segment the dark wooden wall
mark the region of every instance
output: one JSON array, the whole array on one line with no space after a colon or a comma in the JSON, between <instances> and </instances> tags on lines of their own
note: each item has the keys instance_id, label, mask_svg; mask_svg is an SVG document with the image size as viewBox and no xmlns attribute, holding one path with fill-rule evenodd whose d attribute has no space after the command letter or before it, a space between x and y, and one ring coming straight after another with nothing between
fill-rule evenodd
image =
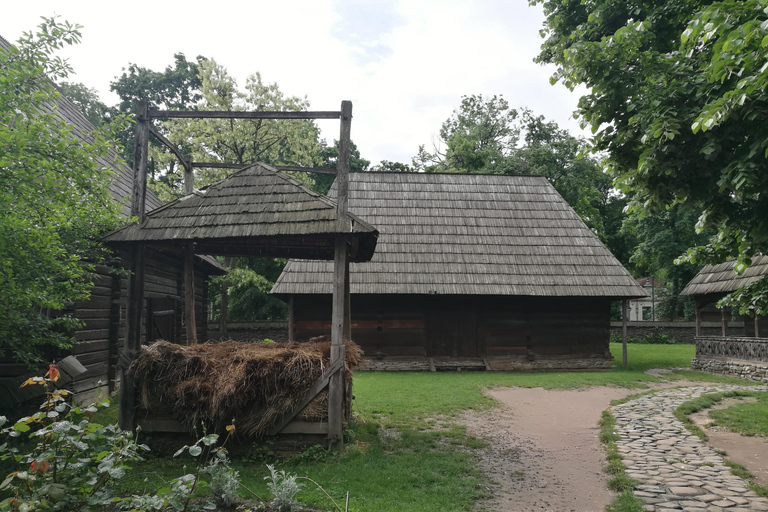
<instances>
[{"instance_id":1,"label":"dark wooden wall","mask_svg":"<svg viewBox=\"0 0 768 512\"><path fill-rule=\"evenodd\" d=\"M103 265L97 265L94 274L94 285L87 300L74 303L66 312L83 321L85 326L73 333L75 342L70 350L50 354L50 358L58 360L70 354L74 355L87 371L68 384L66 388L76 393L76 399L81 402L93 401L100 393L103 397L115 390L119 380L119 372L117 368L118 355L124 344L126 311L128 292L128 278L125 271L120 272ZM186 342L186 327L183 316L183 269L181 257L149 250L146 256L145 307L142 331L142 344L162 339L182 344ZM198 261L195 270L196 319L198 338L201 342L207 340L207 282L212 269L206 264ZM0 379L15 383L15 378L30 372L21 364L0 364ZM130 269L130 261L127 253L121 253L120 265ZM158 332L158 323L163 330Z\"/></svg>"},{"instance_id":2,"label":"dark wooden wall","mask_svg":"<svg viewBox=\"0 0 768 512\"><path fill-rule=\"evenodd\" d=\"M390 356L412 355L435 357L509 356L532 357L603 355L607 353L610 327L610 300L606 298L562 298L403 295L352 295L352 333L354 341L360 345L370 358L377 355ZM330 297L318 295L294 295L295 332L297 340L303 341L330 332Z\"/></svg>"}]
</instances>

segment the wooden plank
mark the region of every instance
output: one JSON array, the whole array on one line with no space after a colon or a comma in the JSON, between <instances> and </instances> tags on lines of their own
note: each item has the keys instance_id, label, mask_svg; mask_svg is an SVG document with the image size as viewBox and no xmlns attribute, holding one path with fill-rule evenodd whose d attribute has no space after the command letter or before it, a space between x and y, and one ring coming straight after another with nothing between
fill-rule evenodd
<instances>
[{"instance_id":1,"label":"wooden plank","mask_svg":"<svg viewBox=\"0 0 768 512\"><path fill-rule=\"evenodd\" d=\"M309 172L314 173L336 175L336 169L326 168L304 167L299 166L275 166L279 171L300 172Z\"/></svg>"},{"instance_id":2,"label":"wooden plank","mask_svg":"<svg viewBox=\"0 0 768 512\"><path fill-rule=\"evenodd\" d=\"M303 434L314 435L312 434L320 435L329 433L329 426L327 422L292 421L285 426L280 432L280 434Z\"/></svg>"},{"instance_id":3,"label":"wooden plank","mask_svg":"<svg viewBox=\"0 0 768 512\"><path fill-rule=\"evenodd\" d=\"M214 118L219 119L339 119L343 113L336 111L173 111L152 109L147 112L148 118L165 118L170 119L174 118L191 119L210 119Z\"/></svg>"},{"instance_id":4,"label":"wooden plank","mask_svg":"<svg viewBox=\"0 0 768 512\"><path fill-rule=\"evenodd\" d=\"M137 420L137 425L145 432L160 432L183 433L193 432L191 428L186 426L180 421L173 419L157 419L145 418Z\"/></svg>"},{"instance_id":5,"label":"wooden plank","mask_svg":"<svg viewBox=\"0 0 768 512\"><path fill-rule=\"evenodd\" d=\"M347 255L347 241L345 236L336 235L334 253L333 299L330 358L332 366L345 359L345 348L343 343L344 327L344 320L346 305L345 280L345 271L348 264ZM328 412L329 432L328 436L330 448L335 451L340 451L343 447L342 427L344 379L342 371L332 375L329 382L328 401ZM343 212L338 215L347 215ZM339 160L343 159L340 154Z\"/></svg>"},{"instance_id":6,"label":"wooden plank","mask_svg":"<svg viewBox=\"0 0 768 512\"><path fill-rule=\"evenodd\" d=\"M421 319L392 319L383 320L353 319L350 327L354 330L372 330L395 329L422 329L426 326L423 318ZM308 329L317 330L321 329L327 331L331 329L331 322L327 320L303 320L295 322L296 329Z\"/></svg>"},{"instance_id":7,"label":"wooden plank","mask_svg":"<svg viewBox=\"0 0 768 512\"><path fill-rule=\"evenodd\" d=\"M193 243L189 242L185 245L184 260L184 281L185 303L186 341L187 346L192 346L198 344L195 308L195 298L194 257L195 253Z\"/></svg>"},{"instance_id":8,"label":"wooden plank","mask_svg":"<svg viewBox=\"0 0 768 512\"><path fill-rule=\"evenodd\" d=\"M108 340L109 338L110 332L108 328L104 329L88 330L83 330L75 331L74 336L77 341L104 340Z\"/></svg>"},{"instance_id":9,"label":"wooden plank","mask_svg":"<svg viewBox=\"0 0 768 512\"><path fill-rule=\"evenodd\" d=\"M344 359L337 359L331 363L329 367L307 392L302 399L290 410L281 417L269 431L269 435L274 435L281 432L283 428L299 414L307 405L311 401L328 385L332 376L340 372L344 365Z\"/></svg>"},{"instance_id":10,"label":"wooden plank","mask_svg":"<svg viewBox=\"0 0 768 512\"><path fill-rule=\"evenodd\" d=\"M146 100L141 100L137 106L135 115L136 119L135 138L133 169L133 184L130 215L138 218L139 224L143 222L145 215L146 181L148 157L148 142L149 130L148 105Z\"/></svg>"},{"instance_id":11,"label":"wooden plank","mask_svg":"<svg viewBox=\"0 0 768 512\"><path fill-rule=\"evenodd\" d=\"M430 372L436 372L436 368L434 360L434 358L430 357L429 359L428 357Z\"/></svg>"},{"instance_id":12,"label":"wooden plank","mask_svg":"<svg viewBox=\"0 0 768 512\"><path fill-rule=\"evenodd\" d=\"M141 344L142 336L144 290L145 254L144 247L138 244L134 247L133 262L133 272L129 281L129 296L128 309L126 315L126 330L124 346L119 358L122 375L122 380L120 388L119 417L119 424L122 429L134 431L135 398L135 381L124 372L138 356Z\"/></svg>"}]
</instances>

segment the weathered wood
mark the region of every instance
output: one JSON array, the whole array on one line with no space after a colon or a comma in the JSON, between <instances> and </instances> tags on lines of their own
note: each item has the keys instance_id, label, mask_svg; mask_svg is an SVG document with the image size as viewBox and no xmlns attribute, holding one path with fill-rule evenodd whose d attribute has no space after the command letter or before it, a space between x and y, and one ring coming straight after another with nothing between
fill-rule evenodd
<instances>
[{"instance_id":1,"label":"weathered wood","mask_svg":"<svg viewBox=\"0 0 768 512\"><path fill-rule=\"evenodd\" d=\"M192 194L194 191L194 176L192 164L191 157L182 156L181 161L184 168L184 180L185 194L188 195Z\"/></svg>"},{"instance_id":2,"label":"weathered wood","mask_svg":"<svg viewBox=\"0 0 768 512\"><path fill-rule=\"evenodd\" d=\"M627 366L627 333L628 311L628 300L627 299L621 301L622 306L622 362L623 366Z\"/></svg>"},{"instance_id":3,"label":"weathered wood","mask_svg":"<svg viewBox=\"0 0 768 512\"><path fill-rule=\"evenodd\" d=\"M294 297L295 296L291 295L288 300L288 339L290 342L295 341L295 330L294 307Z\"/></svg>"},{"instance_id":4,"label":"weathered wood","mask_svg":"<svg viewBox=\"0 0 768 512\"><path fill-rule=\"evenodd\" d=\"M331 349L330 356L332 364L336 364L339 360L343 361L345 356L345 348L343 342L345 307L346 303L345 286L345 270L347 263L347 245L345 236L338 235L336 239L335 246L334 273L331 340ZM329 385L328 402L329 442L331 449L337 451L343 448L342 428L344 375L340 372L331 377Z\"/></svg>"},{"instance_id":5,"label":"weathered wood","mask_svg":"<svg viewBox=\"0 0 768 512\"><path fill-rule=\"evenodd\" d=\"M352 103L349 101L343 101L341 105L341 122L339 144L339 155L337 161L337 174L335 182L337 193L337 207L338 217L341 218L348 212L349 162L350 142L352 114Z\"/></svg>"},{"instance_id":6,"label":"weathered wood","mask_svg":"<svg viewBox=\"0 0 768 512\"><path fill-rule=\"evenodd\" d=\"M313 434L317 435L328 434L329 430L329 426L328 423L322 422L292 421L285 426L280 432L280 434Z\"/></svg>"},{"instance_id":7,"label":"weathered wood","mask_svg":"<svg viewBox=\"0 0 768 512\"><path fill-rule=\"evenodd\" d=\"M336 175L336 169L326 168L304 167L301 166L275 166L279 171L301 172L305 172L323 174Z\"/></svg>"},{"instance_id":8,"label":"weathered wood","mask_svg":"<svg viewBox=\"0 0 768 512\"><path fill-rule=\"evenodd\" d=\"M695 307L695 333L696 337L701 336L701 327L702 319L701 308L701 304L698 300L694 299Z\"/></svg>"},{"instance_id":9,"label":"weathered wood","mask_svg":"<svg viewBox=\"0 0 768 512\"><path fill-rule=\"evenodd\" d=\"M134 149L133 176L133 190L131 202L131 216L138 217L140 223L144 220L145 210L146 188L146 181L148 150L149 122L147 115L147 104L146 100L141 100L136 109L135 145Z\"/></svg>"},{"instance_id":10,"label":"weathered wood","mask_svg":"<svg viewBox=\"0 0 768 512\"><path fill-rule=\"evenodd\" d=\"M186 342L189 347L198 344L195 308L195 290L194 259L195 255L194 244L190 242L185 245L184 260L184 276L185 308Z\"/></svg>"},{"instance_id":11,"label":"weathered wood","mask_svg":"<svg viewBox=\"0 0 768 512\"><path fill-rule=\"evenodd\" d=\"M283 428L299 414L321 391L327 387L334 376L343 373L344 359L337 359L332 361L330 365L313 385L296 405L282 416L269 431L269 435L275 435L281 432ZM329 401L329 426L330 424L330 403Z\"/></svg>"},{"instance_id":12,"label":"weathered wood","mask_svg":"<svg viewBox=\"0 0 768 512\"><path fill-rule=\"evenodd\" d=\"M760 317L761 316L756 313L755 312L754 320L754 324L755 338L759 338L760 336L760 332L759 323Z\"/></svg>"},{"instance_id":13,"label":"weathered wood","mask_svg":"<svg viewBox=\"0 0 768 512\"><path fill-rule=\"evenodd\" d=\"M120 391L119 414L119 426L125 430L133 430L134 426L135 402L135 383L133 378L126 375L126 371L132 362L138 357L141 344L143 309L145 260L145 251L143 245L137 244L133 251L132 265L133 271L129 280L129 291L128 306L126 316L126 330L125 343L119 358L120 366L122 371Z\"/></svg>"},{"instance_id":14,"label":"weathered wood","mask_svg":"<svg viewBox=\"0 0 768 512\"><path fill-rule=\"evenodd\" d=\"M340 119L341 113L337 111L172 111L151 109L147 114L149 118L186 119L295 119Z\"/></svg>"},{"instance_id":15,"label":"weathered wood","mask_svg":"<svg viewBox=\"0 0 768 512\"><path fill-rule=\"evenodd\" d=\"M724 307L722 308L721 309L721 320L722 336L725 337L727 336L727 328L728 322L726 316L726 308Z\"/></svg>"},{"instance_id":16,"label":"weathered wood","mask_svg":"<svg viewBox=\"0 0 768 512\"><path fill-rule=\"evenodd\" d=\"M351 322L351 329L357 330L412 329L420 329L425 327L425 321L422 319L386 319L382 320L356 319ZM327 320L303 320L301 321L296 321L296 328L301 329L324 330L329 331L331 328L331 322Z\"/></svg>"}]
</instances>

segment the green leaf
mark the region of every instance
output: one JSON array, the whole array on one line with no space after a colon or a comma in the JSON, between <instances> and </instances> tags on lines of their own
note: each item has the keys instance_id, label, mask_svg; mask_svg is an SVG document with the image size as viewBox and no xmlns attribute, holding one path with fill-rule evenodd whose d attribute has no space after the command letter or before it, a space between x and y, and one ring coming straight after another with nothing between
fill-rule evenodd
<instances>
[{"instance_id":1,"label":"green leaf","mask_svg":"<svg viewBox=\"0 0 768 512\"><path fill-rule=\"evenodd\" d=\"M203 450L200 446L196 445L189 447L189 454L195 457L201 454Z\"/></svg>"}]
</instances>

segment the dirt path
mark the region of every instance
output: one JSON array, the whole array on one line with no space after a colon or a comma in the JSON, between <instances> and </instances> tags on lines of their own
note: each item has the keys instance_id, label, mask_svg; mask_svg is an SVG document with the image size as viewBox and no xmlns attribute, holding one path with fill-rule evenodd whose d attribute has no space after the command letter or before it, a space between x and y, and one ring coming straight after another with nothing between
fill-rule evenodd
<instances>
[{"instance_id":1,"label":"dirt path","mask_svg":"<svg viewBox=\"0 0 768 512\"><path fill-rule=\"evenodd\" d=\"M490 444L482 453L479 469L489 477L488 498L478 504L477 510L493 512L509 511L602 512L614 496L607 488L607 477L602 471L605 461L605 454L599 439L598 423L602 412L607 409L611 401L639 392L631 389L600 387L579 390L549 391L539 388L501 388L487 392L502 405L489 412L464 414L460 421L472 435L488 440ZM680 381L653 388L681 386L689 383Z\"/></svg>"}]
</instances>

